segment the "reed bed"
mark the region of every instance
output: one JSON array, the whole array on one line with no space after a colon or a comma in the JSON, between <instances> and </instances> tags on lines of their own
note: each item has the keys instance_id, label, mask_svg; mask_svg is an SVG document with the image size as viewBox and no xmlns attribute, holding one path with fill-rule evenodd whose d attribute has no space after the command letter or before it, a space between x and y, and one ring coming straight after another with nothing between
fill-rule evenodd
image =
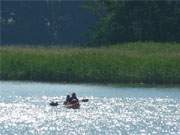
<instances>
[{"instance_id":1,"label":"reed bed","mask_svg":"<svg viewBox=\"0 0 180 135\"><path fill-rule=\"evenodd\" d=\"M85 82L108 83L136 83L159 84L176 84L180 83L180 44L176 43L159 43L149 42L145 43L139 42L132 43L120 44L112 45L108 47L92 48L60 48L56 47L50 48L40 47L36 48L26 47L0 47L0 80L26 80L39 81L62 82Z\"/></svg>"}]
</instances>

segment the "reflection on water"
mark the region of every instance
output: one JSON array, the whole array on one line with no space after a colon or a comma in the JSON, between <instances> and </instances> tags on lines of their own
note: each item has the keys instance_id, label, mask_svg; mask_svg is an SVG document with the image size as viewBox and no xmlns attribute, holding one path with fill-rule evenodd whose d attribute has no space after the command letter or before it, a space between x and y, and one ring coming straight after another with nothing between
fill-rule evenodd
<instances>
[{"instance_id":1,"label":"reflection on water","mask_svg":"<svg viewBox=\"0 0 180 135\"><path fill-rule=\"evenodd\" d=\"M15 88L11 87L13 92L5 93L2 86L0 90L1 95L0 98L0 134L5 135L16 134L20 135L24 134L33 135L58 135L62 134L75 135L79 134L80 135L84 134L91 135L112 135L141 134L163 134L170 134L175 135L180 134L180 98L175 97L175 98L166 96L158 97L136 96L132 97L124 96L125 97L119 96L109 96L100 97L102 96L89 95L85 97L80 96L80 99L85 98L90 99L89 102L83 103L82 101L80 109L76 110L71 109L67 109L61 104L56 107L51 107L48 105L49 101L58 101L62 104L66 96L60 91L56 96L52 94L44 92L43 91L40 95L37 91L37 97L34 91L30 96L30 90L27 90L27 96L24 94L17 94L14 90L18 90L18 86ZM176 95L180 94L176 90ZM103 96L104 91L101 91ZM81 95L80 91L78 95ZM10 84L8 87L10 88Z\"/></svg>"}]
</instances>

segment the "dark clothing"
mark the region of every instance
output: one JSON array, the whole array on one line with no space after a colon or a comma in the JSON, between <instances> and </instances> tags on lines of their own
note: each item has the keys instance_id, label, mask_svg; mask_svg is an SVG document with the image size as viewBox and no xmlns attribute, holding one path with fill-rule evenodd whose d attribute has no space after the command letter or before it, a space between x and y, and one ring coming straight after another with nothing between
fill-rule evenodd
<instances>
[{"instance_id":1,"label":"dark clothing","mask_svg":"<svg viewBox=\"0 0 180 135\"><path fill-rule=\"evenodd\" d=\"M72 93L72 95L70 99L70 102L74 101L72 102L78 102L79 101L76 95L76 93Z\"/></svg>"},{"instance_id":2,"label":"dark clothing","mask_svg":"<svg viewBox=\"0 0 180 135\"><path fill-rule=\"evenodd\" d=\"M79 101L77 97L76 96L72 96L70 99L70 102L74 101L78 102Z\"/></svg>"},{"instance_id":3,"label":"dark clothing","mask_svg":"<svg viewBox=\"0 0 180 135\"><path fill-rule=\"evenodd\" d=\"M79 102L78 97L77 99L75 92L74 94L73 92L71 97L68 95L67 94L66 101L65 100L64 104L71 103L75 103Z\"/></svg>"},{"instance_id":4,"label":"dark clothing","mask_svg":"<svg viewBox=\"0 0 180 135\"><path fill-rule=\"evenodd\" d=\"M66 102L70 102L70 99L72 98L68 97L66 98Z\"/></svg>"},{"instance_id":5,"label":"dark clothing","mask_svg":"<svg viewBox=\"0 0 180 135\"><path fill-rule=\"evenodd\" d=\"M67 95L66 99L67 100L63 103L66 104L70 102L70 97L71 96Z\"/></svg>"}]
</instances>

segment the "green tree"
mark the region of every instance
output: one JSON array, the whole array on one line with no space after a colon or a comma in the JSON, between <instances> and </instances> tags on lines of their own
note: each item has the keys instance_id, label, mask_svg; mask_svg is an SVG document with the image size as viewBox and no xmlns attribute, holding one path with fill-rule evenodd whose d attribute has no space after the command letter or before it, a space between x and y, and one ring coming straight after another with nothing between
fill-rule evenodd
<instances>
[{"instance_id":1,"label":"green tree","mask_svg":"<svg viewBox=\"0 0 180 135\"><path fill-rule=\"evenodd\" d=\"M180 41L179 37L180 33L180 2L176 1L170 1L166 0L158 1L154 0L150 1L149 0L139 1L122 1L114 0L116 1L106 0L100 0L93 3L89 3L88 7L96 14L100 16L99 24L93 29L93 34L91 33L93 41L99 44L110 43L126 42L133 41L159 41L163 42L170 41Z\"/></svg>"}]
</instances>

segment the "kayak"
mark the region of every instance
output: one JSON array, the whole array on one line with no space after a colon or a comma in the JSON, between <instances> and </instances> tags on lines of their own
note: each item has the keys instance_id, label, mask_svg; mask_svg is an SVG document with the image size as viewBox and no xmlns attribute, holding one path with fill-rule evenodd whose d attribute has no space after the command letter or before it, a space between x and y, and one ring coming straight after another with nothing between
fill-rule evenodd
<instances>
[{"instance_id":1,"label":"kayak","mask_svg":"<svg viewBox=\"0 0 180 135\"><path fill-rule=\"evenodd\" d=\"M79 102L75 102L77 103L68 103L64 104L65 107L69 109L79 109L80 107L80 106Z\"/></svg>"},{"instance_id":2,"label":"kayak","mask_svg":"<svg viewBox=\"0 0 180 135\"><path fill-rule=\"evenodd\" d=\"M69 109L79 109L80 107L80 105L78 101L74 101L70 102L64 102L64 106ZM48 104L51 106L57 106L60 104L57 102L53 102L53 101Z\"/></svg>"}]
</instances>

